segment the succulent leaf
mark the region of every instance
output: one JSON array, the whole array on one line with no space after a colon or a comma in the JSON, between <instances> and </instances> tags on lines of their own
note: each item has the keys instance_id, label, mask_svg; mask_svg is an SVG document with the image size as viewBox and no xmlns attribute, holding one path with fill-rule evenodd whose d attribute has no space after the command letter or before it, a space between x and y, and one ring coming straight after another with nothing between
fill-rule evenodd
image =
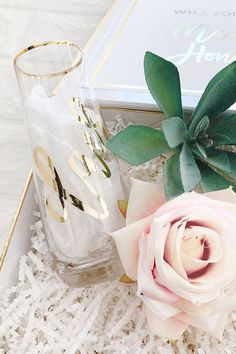
<instances>
[{"instance_id":1,"label":"succulent leaf","mask_svg":"<svg viewBox=\"0 0 236 354\"><path fill-rule=\"evenodd\" d=\"M205 160L207 157L206 152L202 145L196 141L194 145L192 145L192 149L193 153L195 153L198 157L199 153Z\"/></svg>"},{"instance_id":2,"label":"succulent leaf","mask_svg":"<svg viewBox=\"0 0 236 354\"><path fill-rule=\"evenodd\" d=\"M181 94L179 74L177 67L172 63L150 52L146 52L144 59L144 67L146 82L150 92L157 103L164 113L167 118L174 117L183 117L181 98Z\"/></svg>"},{"instance_id":3,"label":"succulent leaf","mask_svg":"<svg viewBox=\"0 0 236 354\"><path fill-rule=\"evenodd\" d=\"M199 109L204 101L205 100L212 89L225 75L229 70L233 69L235 65L234 63L235 62L231 63L220 71L210 80L199 101L194 111L194 114L192 115L196 115Z\"/></svg>"},{"instance_id":4,"label":"succulent leaf","mask_svg":"<svg viewBox=\"0 0 236 354\"><path fill-rule=\"evenodd\" d=\"M198 162L198 166L201 172L201 178L200 185L202 188L203 192L207 192L219 190L227 188L231 185L231 183L223 177L209 167L205 164L199 161Z\"/></svg>"},{"instance_id":5,"label":"succulent leaf","mask_svg":"<svg viewBox=\"0 0 236 354\"><path fill-rule=\"evenodd\" d=\"M232 114L234 115L226 115L212 122L212 123L210 127L207 131L207 133L209 137L213 142L214 147L215 146L224 145L229 145L236 144L236 114Z\"/></svg>"},{"instance_id":6,"label":"succulent leaf","mask_svg":"<svg viewBox=\"0 0 236 354\"><path fill-rule=\"evenodd\" d=\"M207 86L196 108L190 121L189 132L192 134L196 127L199 121L206 115L211 119L216 117L230 107L236 100L236 61L234 61L214 76Z\"/></svg>"},{"instance_id":7,"label":"succulent leaf","mask_svg":"<svg viewBox=\"0 0 236 354\"><path fill-rule=\"evenodd\" d=\"M183 193L184 193L181 177L180 169L179 152L176 152L175 154L170 157L166 162L165 160L163 175L164 185L165 195L167 200L168 200L177 196Z\"/></svg>"},{"instance_id":8,"label":"succulent leaf","mask_svg":"<svg viewBox=\"0 0 236 354\"><path fill-rule=\"evenodd\" d=\"M206 150L208 158L205 160L211 164L209 165L211 165L224 171L231 171L231 169L227 152L219 150L213 149L215 148L211 148Z\"/></svg>"},{"instance_id":9,"label":"succulent leaf","mask_svg":"<svg viewBox=\"0 0 236 354\"><path fill-rule=\"evenodd\" d=\"M208 116L204 116L199 122L196 127L193 133L193 137L196 139L200 133L206 131L208 129L210 122L209 118Z\"/></svg>"},{"instance_id":10,"label":"succulent leaf","mask_svg":"<svg viewBox=\"0 0 236 354\"><path fill-rule=\"evenodd\" d=\"M186 128L183 118L179 75L177 67L172 63L150 52L146 52L144 60L144 68L147 85L153 97L168 119L164 120L162 124L162 130L140 125L133 125L129 126L115 136L107 143L107 147L118 156L132 165L139 165L163 153L171 152L173 155L164 163L164 185L166 198L169 199L194 189L195 186L200 185L204 191L209 191L227 188L230 184L236 189L236 154L222 150L221 145L236 145L236 114L229 116L218 116L236 101L236 61L227 66L212 78L205 90ZM121 211L124 215L127 205L120 201L118 203Z\"/></svg>"},{"instance_id":11,"label":"succulent leaf","mask_svg":"<svg viewBox=\"0 0 236 354\"><path fill-rule=\"evenodd\" d=\"M173 148L177 147L179 145L184 142L187 136L187 130L186 126L184 122L181 118L177 117L172 117L174 118L167 119L162 122L162 129L164 133L167 142L170 147Z\"/></svg>"},{"instance_id":12,"label":"succulent leaf","mask_svg":"<svg viewBox=\"0 0 236 354\"><path fill-rule=\"evenodd\" d=\"M147 126L139 125L130 125L108 141L107 146L111 151L122 159L126 161L132 165L138 165L143 163L166 152L170 151L170 148L165 139L164 134L161 130L155 129Z\"/></svg>"},{"instance_id":13,"label":"succulent leaf","mask_svg":"<svg viewBox=\"0 0 236 354\"><path fill-rule=\"evenodd\" d=\"M181 177L183 188L185 192L188 192L194 189L194 188L199 182L201 178L200 170L199 169L194 158L191 148L188 143L184 143L180 154L180 169Z\"/></svg>"},{"instance_id":14,"label":"succulent leaf","mask_svg":"<svg viewBox=\"0 0 236 354\"><path fill-rule=\"evenodd\" d=\"M232 179L232 183L236 185L236 153L231 152L227 152L228 160L229 158L230 168L231 168L230 172L231 173L227 172L228 176L230 176L233 180ZM233 182L234 179L235 182Z\"/></svg>"},{"instance_id":15,"label":"succulent leaf","mask_svg":"<svg viewBox=\"0 0 236 354\"><path fill-rule=\"evenodd\" d=\"M214 163L213 164L212 160L206 159L202 159L199 155L198 159L202 162L206 164L208 166L214 171L231 183L229 184L235 186L236 184L236 154L234 153L228 153L230 152L226 153L229 161L230 169L231 170L225 170L221 168Z\"/></svg>"}]
</instances>

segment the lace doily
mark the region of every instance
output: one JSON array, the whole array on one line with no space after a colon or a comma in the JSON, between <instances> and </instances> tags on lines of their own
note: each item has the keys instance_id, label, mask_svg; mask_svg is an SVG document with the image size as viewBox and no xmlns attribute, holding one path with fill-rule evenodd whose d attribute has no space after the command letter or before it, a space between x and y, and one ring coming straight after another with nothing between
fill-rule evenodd
<instances>
[{"instance_id":1,"label":"lace doily","mask_svg":"<svg viewBox=\"0 0 236 354\"><path fill-rule=\"evenodd\" d=\"M187 330L179 341L170 343L150 334L140 299L136 297L136 284L130 285L114 281L88 287L73 289L64 284L53 271L51 262L48 256L47 248L40 218L39 212L35 210L34 215L39 216L39 220L32 227L32 248L27 255L22 256L20 261L19 278L17 285L7 290L2 297L0 311L0 354L63 354L152 354L159 353L164 354L181 353L215 354L236 353L236 335L235 331L236 319L236 313L232 313L228 318L222 343L217 340L194 328ZM147 163L141 168L129 170L130 175L141 176L146 179L152 180L156 179L158 169L163 161L163 156L155 162ZM123 123L119 121L114 125L108 125L111 131L117 131L121 128Z\"/></svg>"}]
</instances>

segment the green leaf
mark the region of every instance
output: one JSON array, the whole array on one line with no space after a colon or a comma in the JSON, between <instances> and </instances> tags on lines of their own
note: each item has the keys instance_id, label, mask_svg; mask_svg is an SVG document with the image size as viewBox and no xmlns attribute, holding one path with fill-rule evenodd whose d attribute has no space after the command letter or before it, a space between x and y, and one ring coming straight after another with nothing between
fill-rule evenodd
<instances>
[{"instance_id":1,"label":"green leaf","mask_svg":"<svg viewBox=\"0 0 236 354\"><path fill-rule=\"evenodd\" d=\"M204 192L207 192L219 190L227 188L231 185L231 183L223 177L214 171L209 167L205 164L199 161L198 162L198 166L201 172L201 179L200 184Z\"/></svg>"},{"instance_id":2,"label":"green leaf","mask_svg":"<svg viewBox=\"0 0 236 354\"><path fill-rule=\"evenodd\" d=\"M130 278L124 273L120 278L119 281L123 283L131 284L132 283L136 283L136 281L135 281Z\"/></svg>"},{"instance_id":3,"label":"green leaf","mask_svg":"<svg viewBox=\"0 0 236 354\"><path fill-rule=\"evenodd\" d=\"M126 217L128 205L128 201L126 200L118 200L117 203L119 209L121 213L124 217Z\"/></svg>"},{"instance_id":4,"label":"green leaf","mask_svg":"<svg viewBox=\"0 0 236 354\"><path fill-rule=\"evenodd\" d=\"M236 144L236 114L232 114L234 115L226 115L212 122L212 124L208 130L207 131L209 138L213 141L213 145L217 146L218 145L229 145Z\"/></svg>"},{"instance_id":5,"label":"green leaf","mask_svg":"<svg viewBox=\"0 0 236 354\"><path fill-rule=\"evenodd\" d=\"M187 130L184 122L181 118L177 117L172 117L174 118L167 119L162 122L162 129L164 133L167 142L170 147L173 148L177 147L179 145L184 142L187 136Z\"/></svg>"},{"instance_id":6,"label":"green leaf","mask_svg":"<svg viewBox=\"0 0 236 354\"><path fill-rule=\"evenodd\" d=\"M132 165L137 165L141 164L170 150L162 131L150 127L139 125L130 125L108 141L107 146L111 151L122 159L126 161Z\"/></svg>"},{"instance_id":7,"label":"green leaf","mask_svg":"<svg viewBox=\"0 0 236 354\"><path fill-rule=\"evenodd\" d=\"M227 172L229 175L230 176L234 179L235 179L235 183L233 184L236 184L236 153L228 152L227 155L229 160L230 166L230 173Z\"/></svg>"},{"instance_id":8,"label":"green leaf","mask_svg":"<svg viewBox=\"0 0 236 354\"><path fill-rule=\"evenodd\" d=\"M227 155L229 162L230 167L230 171L227 171L220 168L216 166L208 159L203 159L199 156L198 155L199 160L206 164L207 165L214 171L220 175L224 178L228 180L232 186L236 185L236 154L234 153L227 153Z\"/></svg>"},{"instance_id":9,"label":"green leaf","mask_svg":"<svg viewBox=\"0 0 236 354\"><path fill-rule=\"evenodd\" d=\"M209 148L211 149L207 149L207 156L208 156L206 160L212 165L222 170L226 171L230 171L231 169L228 156L226 152L219 150L213 149L215 148ZM208 152L208 151L210 151L210 156Z\"/></svg>"},{"instance_id":10,"label":"green leaf","mask_svg":"<svg viewBox=\"0 0 236 354\"><path fill-rule=\"evenodd\" d=\"M196 141L194 145L193 144L192 149L193 153L195 153L198 157L199 153L203 158L207 158L207 156L205 150L201 144Z\"/></svg>"},{"instance_id":11,"label":"green leaf","mask_svg":"<svg viewBox=\"0 0 236 354\"><path fill-rule=\"evenodd\" d=\"M216 117L223 112L233 104L236 100L236 61L234 61L214 76L207 86L193 114L193 116L190 122L189 130L191 133L196 129L197 124L206 114L210 119Z\"/></svg>"},{"instance_id":12,"label":"green leaf","mask_svg":"<svg viewBox=\"0 0 236 354\"><path fill-rule=\"evenodd\" d=\"M204 116L199 122L196 127L193 134L193 137L196 139L199 134L200 133L207 130L209 126L210 122L209 118L208 116Z\"/></svg>"},{"instance_id":13,"label":"green leaf","mask_svg":"<svg viewBox=\"0 0 236 354\"><path fill-rule=\"evenodd\" d=\"M168 118L177 116L179 117L183 117L182 108L181 97L180 82L178 70L176 66L172 63L150 52L146 52L144 59L144 67L146 82L150 92L157 103L164 113Z\"/></svg>"},{"instance_id":14,"label":"green leaf","mask_svg":"<svg viewBox=\"0 0 236 354\"><path fill-rule=\"evenodd\" d=\"M227 66L225 67L214 76L207 85L207 86L202 95L194 111L194 115L196 115L200 108L202 104L205 100L210 92L221 79L224 78L224 77L229 70L234 69L235 63L234 61L233 63L231 63Z\"/></svg>"},{"instance_id":15,"label":"green leaf","mask_svg":"<svg viewBox=\"0 0 236 354\"><path fill-rule=\"evenodd\" d=\"M184 191L181 179L180 168L179 154L177 151L176 154L171 156L167 161L165 161L163 173L164 187L166 199L168 200L184 193Z\"/></svg>"},{"instance_id":16,"label":"green leaf","mask_svg":"<svg viewBox=\"0 0 236 354\"><path fill-rule=\"evenodd\" d=\"M194 189L194 188L199 182L201 178L201 176L200 172L193 155L192 151L190 147L187 143L184 143L180 154L180 168L182 183L185 192L188 192Z\"/></svg>"}]
</instances>

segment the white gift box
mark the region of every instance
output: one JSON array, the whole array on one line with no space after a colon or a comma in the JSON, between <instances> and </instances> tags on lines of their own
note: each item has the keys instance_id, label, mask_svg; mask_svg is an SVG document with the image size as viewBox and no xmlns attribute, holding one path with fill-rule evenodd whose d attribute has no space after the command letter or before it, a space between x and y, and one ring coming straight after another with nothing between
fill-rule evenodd
<instances>
[{"instance_id":1,"label":"white gift box","mask_svg":"<svg viewBox=\"0 0 236 354\"><path fill-rule=\"evenodd\" d=\"M182 99L185 110L192 110L196 105L202 92L211 78L220 70L231 62L236 59L236 55L234 42L236 37L235 24L236 13L234 0L217 1L213 2L201 0L193 3L186 0L116 0L112 8L105 17L86 49L88 55L90 80L96 90L97 99L101 105L119 107L154 110L158 109L146 86L143 67L143 59L145 51L151 51L175 63L178 67L180 73L182 88ZM236 104L230 109L235 110Z\"/></svg>"},{"instance_id":2,"label":"white gift box","mask_svg":"<svg viewBox=\"0 0 236 354\"><path fill-rule=\"evenodd\" d=\"M120 117L126 121L131 121L148 125L154 125L160 120L162 116L145 85L143 71L143 55L146 50L150 50L162 56L169 57L185 53L189 50L193 37L196 45L196 52L183 65L179 67L183 85L182 87L183 103L185 110L192 110L195 106L204 87L211 77L231 60L235 54L233 42L236 36L234 23L236 15L233 0L227 0L214 2L214 9L211 2L200 0L192 5L186 0L176 0L174 3L170 0L116 0L95 32L85 49L89 61L88 70L92 84L95 88L96 96L102 109L102 114L105 120L114 120ZM33 211L38 209L34 198L35 191L32 176L30 175L4 246L0 251L0 295L6 288L15 284L18 277L18 266L19 258L29 250L31 233L30 228L34 221ZM235 110L235 105L229 110ZM205 59L208 52L208 60Z\"/></svg>"}]
</instances>

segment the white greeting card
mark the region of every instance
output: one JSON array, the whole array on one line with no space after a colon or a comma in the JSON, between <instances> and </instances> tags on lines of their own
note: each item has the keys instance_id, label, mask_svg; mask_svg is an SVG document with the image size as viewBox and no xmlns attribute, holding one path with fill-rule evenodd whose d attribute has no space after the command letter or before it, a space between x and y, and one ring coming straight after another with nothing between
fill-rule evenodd
<instances>
[{"instance_id":1,"label":"white greeting card","mask_svg":"<svg viewBox=\"0 0 236 354\"><path fill-rule=\"evenodd\" d=\"M105 22L97 33L96 38L88 51L88 56L90 60L90 78L97 91L99 101L108 105L115 103L120 106L136 108L144 108L151 109L156 107L146 87L143 68L143 59L145 51L151 51L175 63L180 71L184 107L193 109L208 81L221 69L235 59L236 51L236 6L232 0L224 0L190 2L186 0L117 0Z\"/></svg>"}]
</instances>

